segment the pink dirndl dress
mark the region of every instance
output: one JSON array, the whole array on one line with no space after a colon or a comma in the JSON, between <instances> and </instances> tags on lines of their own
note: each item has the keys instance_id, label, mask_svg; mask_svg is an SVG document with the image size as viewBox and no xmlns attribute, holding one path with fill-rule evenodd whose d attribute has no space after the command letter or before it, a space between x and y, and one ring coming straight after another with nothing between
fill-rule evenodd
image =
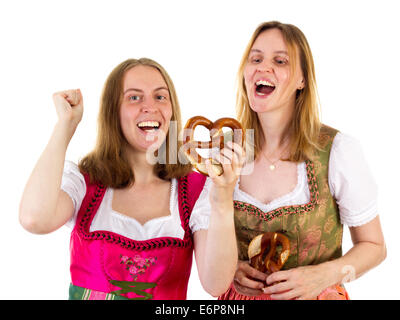
<instances>
[{"instance_id":1,"label":"pink dirndl dress","mask_svg":"<svg viewBox=\"0 0 400 320\"><path fill-rule=\"evenodd\" d=\"M178 196L181 224L184 230L184 238L163 237L140 241L136 241L115 233L107 231L89 231L91 223L104 196L106 188L102 185L89 183L88 175L85 176L87 191L78 214L76 223L71 235L70 247L71 261L70 270L71 274L70 299L132 299L139 300L154 299L161 300L168 299L177 300L186 299L187 287L192 265L193 239L189 224L191 211L205 183L205 176L192 171L188 176L178 179Z\"/></svg>"}]
</instances>

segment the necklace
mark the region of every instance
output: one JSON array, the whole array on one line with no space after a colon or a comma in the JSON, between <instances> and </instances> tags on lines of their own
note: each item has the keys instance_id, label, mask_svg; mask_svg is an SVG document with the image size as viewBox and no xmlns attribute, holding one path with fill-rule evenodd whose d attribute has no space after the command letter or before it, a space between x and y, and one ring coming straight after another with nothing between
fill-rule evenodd
<instances>
[{"instance_id":1,"label":"necklace","mask_svg":"<svg viewBox=\"0 0 400 320\"><path fill-rule=\"evenodd\" d=\"M264 153L265 152L261 152L261 153L264 157L270 164L269 167L270 170L273 171L276 169L276 163L281 160L281 157L286 150L288 148L284 148L282 152L280 154L277 160L273 161L270 160Z\"/></svg>"}]
</instances>

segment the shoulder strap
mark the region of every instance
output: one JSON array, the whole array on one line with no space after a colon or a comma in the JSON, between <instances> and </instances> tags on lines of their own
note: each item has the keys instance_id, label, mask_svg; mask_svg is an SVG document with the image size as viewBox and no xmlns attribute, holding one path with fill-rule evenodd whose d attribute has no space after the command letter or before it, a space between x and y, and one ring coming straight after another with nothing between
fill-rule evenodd
<instances>
[{"instance_id":1,"label":"shoulder strap","mask_svg":"<svg viewBox=\"0 0 400 320\"><path fill-rule=\"evenodd\" d=\"M319 161L320 161L327 164L329 162L329 158L332 145L334 139L336 135L339 131L338 130L328 126L324 124L322 124L320 131L319 138L319 142L321 149L318 153Z\"/></svg>"},{"instance_id":2,"label":"shoulder strap","mask_svg":"<svg viewBox=\"0 0 400 320\"><path fill-rule=\"evenodd\" d=\"M203 189L206 179L206 176L197 172L191 172L187 177L187 198L190 212L191 212L200 194Z\"/></svg>"},{"instance_id":3,"label":"shoulder strap","mask_svg":"<svg viewBox=\"0 0 400 320\"><path fill-rule=\"evenodd\" d=\"M93 217L93 215L97 210L104 196L105 192L105 188L101 184L91 183L90 180L89 175L85 173L82 173L84 177L86 186L86 193L82 201L80 209L77 216L76 225L80 224L80 222L84 215L85 217L91 221ZM90 212L90 215L87 214Z\"/></svg>"},{"instance_id":4,"label":"shoulder strap","mask_svg":"<svg viewBox=\"0 0 400 320\"><path fill-rule=\"evenodd\" d=\"M178 201L179 211L181 219L181 224L185 232L185 239L191 239L191 231L189 225L190 216L193 208L203 188L204 184L206 180L206 176L196 172L192 172L184 177L178 179Z\"/></svg>"},{"instance_id":5,"label":"shoulder strap","mask_svg":"<svg viewBox=\"0 0 400 320\"><path fill-rule=\"evenodd\" d=\"M319 137L319 141L323 148L329 150L330 150L332 143L336 135L339 131L338 130L324 124L322 124L320 131Z\"/></svg>"}]
</instances>

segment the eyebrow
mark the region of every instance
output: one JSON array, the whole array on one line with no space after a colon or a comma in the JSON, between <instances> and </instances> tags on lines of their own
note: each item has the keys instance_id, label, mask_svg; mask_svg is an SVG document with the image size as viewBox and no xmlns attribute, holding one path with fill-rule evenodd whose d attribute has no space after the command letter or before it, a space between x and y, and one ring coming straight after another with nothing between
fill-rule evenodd
<instances>
[{"instance_id":1,"label":"eyebrow","mask_svg":"<svg viewBox=\"0 0 400 320\"><path fill-rule=\"evenodd\" d=\"M288 55L288 52L284 50L278 50L273 52L276 54L283 54ZM250 53L254 52L259 53L263 53L263 51L259 49L252 49L251 48Z\"/></svg>"},{"instance_id":2,"label":"eyebrow","mask_svg":"<svg viewBox=\"0 0 400 320\"><path fill-rule=\"evenodd\" d=\"M135 88L130 88L126 90L125 90L123 94L125 94L130 91L143 92L143 90ZM159 87L153 90L154 91L162 90L166 90L169 91L167 87L161 86L163 87Z\"/></svg>"}]
</instances>

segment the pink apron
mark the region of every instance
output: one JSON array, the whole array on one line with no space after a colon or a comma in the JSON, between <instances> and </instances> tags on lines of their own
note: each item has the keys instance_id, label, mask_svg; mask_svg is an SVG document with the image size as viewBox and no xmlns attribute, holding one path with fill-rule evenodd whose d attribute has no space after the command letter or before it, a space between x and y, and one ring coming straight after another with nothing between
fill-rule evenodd
<instances>
[{"instance_id":1,"label":"pink apron","mask_svg":"<svg viewBox=\"0 0 400 320\"><path fill-rule=\"evenodd\" d=\"M71 234L70 248L71 258L71 278L70 299L83 299L87 296L92 299L105 299L111 297L135 299L186 299L187 287L192 265L193 240L189 224L191 211L203 187L206 177L193 171L188 176L178 179L178 196L181 224L185 232L183 240L178 238L168 237L155 238L143 241L136 241L109 231L89 231L91 223L104 196L106 189L103 185L90 184L87 174L85 177L87 191L78 214L76 224ZM76 294L71 296L71 287Z\"/></svg>"}]
</instances>

